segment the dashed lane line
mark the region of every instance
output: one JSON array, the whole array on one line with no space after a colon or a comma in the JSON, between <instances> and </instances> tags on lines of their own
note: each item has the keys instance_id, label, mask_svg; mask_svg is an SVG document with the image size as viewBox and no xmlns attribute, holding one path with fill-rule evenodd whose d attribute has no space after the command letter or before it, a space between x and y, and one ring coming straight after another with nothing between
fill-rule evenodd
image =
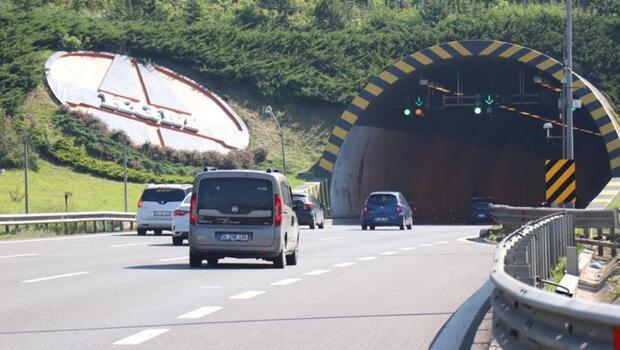
<instances>
[{"instance_id":1,"label":"dashed lane line","mask_svg":"<svg viewBox=\"0 0 620 350\"><path fill-rule=\"evenodd\" d=\"M284 286L289 285L302 280L298 278L287 278L289 279L284 279L270 284L273 286Z\"/></svg>"},{"instance_id":2,"label":"dashed lane line","mask_svg":"<svg viewBox=\"0 0 620 350\"><path fill-rule=\"evenodd\" d=\"M89 274L92 272L86 271L80 271L82 272L77 272L58 275L45 277L26 280L22 281L22 283L32 283L50 280L63 278L77 276L82 275Z\"/></svg>"},{"instance_id":3,"label":"dashed lane line","mask_svg":"<svg viewBox=\"0 0 620 350\"><path fill-rule=\"evenodd\" d=\"M24 257L29 257L36 256L39 254L33 253L29 253L27 254L20 254L14 255L0 256L0 259L19 258Z\"/></svg>"},{"instance_id":4,"label":"dashed lane line","mask_svg":"<svg viewBox=\"0 0 620 350\"><path fill-rule=\"evenodd\" d=\"M341 263L333 265L333 267L341 268L343 267L347 267L357 264L354 262L344 262L342 263Z\"/></svg>"},{"instance_id":5,"label":"dashed lane line","mask_svg":"<svg viewBox=\"0 0 620 350\"><path fill-rule=\"evenodd\" d=\"M216 306L205 306L189 312L184 314L177 317L179 319L198 319L203 317L209 314L211 314L222 309L224 307Z\"/></svg>"},{"instance_id":6,"label":"dashed lane line","mask_svg":"<svg viewBox=\"0 0 620 350\"><path fill-rule=\"evenodd\" d=\"M403 247L405 248L401 248L398 250L405 251L409 251L417 249L414 247Z\"/></svg>"},{"instance_id":7,"label":"dashed lane line","mask_svg":"<svg viewBox=\"0 0 620 350\"><path fill-rule=\"evenodd\" d=\"M334 240L341 239L344 237L340 236L334 236L336 237L331 237L319 239L321 241L325 241Z\"/></svg>"},{"instance_id":8,"label":"dashed lane line","mask_svg":"<svg viewBox=\"0 0 620 350\"><path fill-rule=\"evenodd\" d=\"M315 270L305 273L305 275L311 276L315 276L323 274L330 272L330 270L326 270L318 269L319 270Z\"/></svg>"},{"instance_id":9,"label":"dashed lane line","mask_svg":"<svg viewBox=\"0 0 620 350\"><path fill-rule=\"evenodd\" d=\"M447 241L440 241L438 242L433 243L436 245L442 245L449 244L449 242Z\"/></svg>"},{"instance_id":10,"label":"dashed lane line","mask_svg":"<svg viewBox=\"0 0 620 350\"><path fill-rule=\"evenodd\" d=\"M434 245L432 244L428 244L428 243L426 244L419 244L418 247L430 247Z\"/></svg>"},{"instance_id":11,"label":"dashed lane line","mask_svg":"<svg viewBox=\"0 0 620 350\"><path fill-rule=\"evenodd\" d=\"M375 256L367 256L369 257L364 257L357 259L360 261L369 261L377 259L377 257Z\"/></svg>"},{"instance_id":12,"label":"dashed lane line","mask_svg":"<svg viewBox=\"0 0 620 350\"><path fill-rule=\"evenodd\" d=\"M115 345L137 345L154 338L165 333L169 331L169 329L146 329L126 338L120 340L112 344Z\"/></svg>"},{"instance_id":13,"label":"dashed lane line","mask_svg":"<svg viewBox=\"0 0 620 350\"><path fill-rule=\"evenodd\" d=\"M253 291L249 291L245 292L229 297L229 299L249 299L263 294L267 292L263 291L260 291L254 290Z\"/></svg>"},{"instance_id":14,"label":"dashed lane line","mask_svg":"<svg viewBox=\"0 0 620 350\"><path fill-rule=\"evenodd\" d=\"M169 258L159 259L158 262L167 262L171 261L186 260L188 259L188 256L185 256L181 257L177 257Z\"/></svg>"},{"instance_id":15,"label":"dashed lane line","mask_svg":"<svg viewBox=\"0 0 620 350\"><path fill-rule=\"evenodd\" d=\"M385 251L387 252L382 252L380 255L386 256L391 255L397 254L397 252L395 251Z\"/></svg>"}]
</instances>

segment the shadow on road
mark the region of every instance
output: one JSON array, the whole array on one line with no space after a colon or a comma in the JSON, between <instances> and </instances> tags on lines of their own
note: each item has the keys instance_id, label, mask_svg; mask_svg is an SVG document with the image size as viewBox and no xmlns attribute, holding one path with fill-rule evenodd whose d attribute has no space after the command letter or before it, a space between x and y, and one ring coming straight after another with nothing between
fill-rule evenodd
<instances>
[{"instance_id":1,"label":"shadow on road","mask_svg":"<svg viewBox=\"0 0 620 350\"><path fill-rule=\"evenodd\" d=\"M150 270L250 270L271 269L275 269L271 263L259 263L255 264L243 263L222 263L215 265L209 265L203 262L203 266L199 268L190 268L188 261L183 263L167 264L139 265L135 266L125 267L125 269Z\"/></svg>"},{"instance_id":2,"label":"shadow on road","mask_svg":"<svg viewBox=\"0 0 620 350\"><path fill-rule=\"evenodd\" d=\"M328 321L354 319L396 318L421 317L446 316L451 316L454 312L423 312L419 313L381 314L357 315L343 315L285 318L248 319L242 320L214 321L171 323L147 324L124 325L100 327L66 328L62 329L17 330L0 332L0 336L5 335L36 334L52 333L75 332L91 331L112 330L141 328L164 327L204 326L205 325L242 324L274 322L292 322L315 321Z\"/></svg>"}]
</instances>

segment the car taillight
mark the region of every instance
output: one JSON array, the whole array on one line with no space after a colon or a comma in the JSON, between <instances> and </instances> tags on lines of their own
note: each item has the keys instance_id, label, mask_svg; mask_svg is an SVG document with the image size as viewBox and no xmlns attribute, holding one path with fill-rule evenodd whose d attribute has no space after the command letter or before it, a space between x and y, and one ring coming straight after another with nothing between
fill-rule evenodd
<instances>
[{"instance_id":1,"label":"car taillight","mask_svg":"<svg viewBox=\"0 0 620 350\"><path fill-rule=\"evenodd\" d=\"M143 201L141 197L138 202L137 207L140 208L143 206Z\"/></svg>"},{"instance_id":2,"label":"car taillight","mask_svg":"<svg viewBox=\"0 0 620 350\"><path fill-rule=\"evenodd\" d=\"M274 207L275 211L274 226L280 226L282 222L282 197L276 194L275 196L274 194Z\"/></svg>"},{"instance_id":3,"label":"car taillight","mask_svg":"<svg viewBox=\"0 0 620 350\"><path fill-rule=\"evenodd\" d=\"M313 208L313 204L311 203L305 203L305 208L309 210Z\"/></svg>"},{"instance_id":4,"label":"car taillight","mask_svg":"<svg viewBox=\"0 0 620 350\"><path fill-rule=\"evenodd\" d=\"M367 214L369 210L368 211L368 207L369 206L365 205L363 207L363 213L366 214Z\"/></svg>"},{"instance_id":5,"label":"car taillight","mask_svg":"<svg viewBox=\"0 0 620 350\"><path fill-rule=\"evenodd\" d=\"M196 215L197 209L197 203L196 192L192 192L190 204L190 212L189 210L190 218L190 223L191 225L195 225L197 221L197 213Z\"/></svg>"},{"instance_id":6,"label":"car taillight","mask_svg":"<svg viewBox=\"0 0 620 350\"><path fill-rule=\"evenodd\" d=\"M403 209L400 205L396 205L395 209L397 213L401 213Z\"/></svg>"},{"instance_id":7,"label":"car taillight","mask_svg":"<svg viewBox=\"0 0 620 350\"><path fill-rule=\"evenodd\" d=\"M175 210L173 213L174 216L185 216L188 212L189 211L181 210Z\"/></svg>"}]
</instances>

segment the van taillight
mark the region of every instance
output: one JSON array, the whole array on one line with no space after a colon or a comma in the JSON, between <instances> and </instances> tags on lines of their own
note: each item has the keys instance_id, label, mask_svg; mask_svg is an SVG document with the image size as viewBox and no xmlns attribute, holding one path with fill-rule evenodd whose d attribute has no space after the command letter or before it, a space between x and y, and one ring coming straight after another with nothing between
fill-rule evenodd
<instances>
[{"instance_id":1,"label":"van taillight","mask_svg":"<svg viewBox=\"0 0 620 350\"><path fill-rule=\"evenodd\" d=\"M397 213L401 213L402 211L402 206L398 205L396 205L395 209Z\"/></svg>"},{"instance_id":2,"label":"van taillight","mask_svg":"<svg viewBox=\"0 0 620 350\"><path fill-rule=\"evenodd\" d=\"M275 211L274 226L280 226L282 223L282 197L276 194L275 196L274 194L274 207Z\"/></svg>"},{"instance_id":3,"label":"van taillight","mask_svg":"<svg viewBox=\"0 0 620 350\"><path fill-rule=\"evenodd\" d=\"M305 203L305 209L309 210L313 208L314 207L312 203Z\"/></svg>"},{"instance_id":4,"label":"van taillight","mask_svg":"<svg viewBox=\"0 0 620 350\"><path fill-rule=\"evenodd\" d=\"M366 214L367 214L369 210L367 205L364 205L363 208L363 213Z\"/></svg>"},{"instance_id":5,"label":"van taillight","mask_svg":"<svg viewBox=\"0 0 620 350\"><path fill-rule=\"evenodd\" d=\"M195 225L197 222L197 203L196 192L192 192L190 204L190 213L189 211L190 217L190 225Z\"/></svg>"},{"instance_id":6,"label":"van taillight","mask_svg":"<svg viewBox=\"0 0 620 350\"><path fill-rule=\"evenodd\" d=\"M143 201L141 197L138 202L137 207L140 208L143 206Z\"/></svg>"}]
</instances>

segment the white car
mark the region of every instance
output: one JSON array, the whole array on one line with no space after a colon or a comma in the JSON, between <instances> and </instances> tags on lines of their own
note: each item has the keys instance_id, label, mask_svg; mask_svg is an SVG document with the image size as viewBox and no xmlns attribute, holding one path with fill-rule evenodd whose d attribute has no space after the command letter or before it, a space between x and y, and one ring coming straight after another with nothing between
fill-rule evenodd
<instances>
[{"instance_id":1,"label":"white car","mask_svg":"<svg viewBox=\"0 0 620 350\"><path fill-rule=\"evenodd\" d=\"M172 226L173 211L179 207L186 195L192 192L192 185L188 184L148 184L139 200L136 218L138 235L145 235L147 230L151 230L157 235L161 235L163 230L171 230Z\"/></svg>"},{"instance_id":2,"label":"white car","mask_svg":"<svg viewBox=\"0 0 620 350\"><path fill-rule=\"evenodd\" d=\"M190 208L191 192L185 198L181 204L178 208L174 210L173 214L172 229L172 239L173 245L182 245L184 239L188 239L189 227L189 214Z\"/></svg>"}]
</instances>

